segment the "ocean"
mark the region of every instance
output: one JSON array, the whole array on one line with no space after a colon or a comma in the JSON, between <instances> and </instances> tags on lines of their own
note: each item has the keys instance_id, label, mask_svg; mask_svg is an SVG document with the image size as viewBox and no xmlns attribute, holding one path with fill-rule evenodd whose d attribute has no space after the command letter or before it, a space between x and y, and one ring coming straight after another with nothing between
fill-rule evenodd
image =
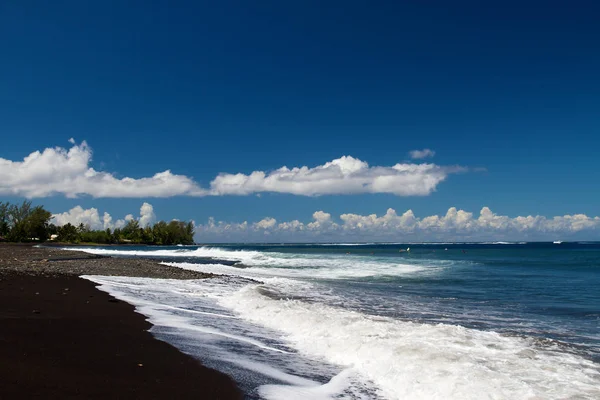
<instances>
[{"instance_id":1,"label":"ocean","mask_svg":"<svg viewBox=\"0 0 600 400\"><path fill-rule=\"evenodd\" d=\"M132 303L153 324L152 333L198 359L206 365L229 374L250 399L600 399L600 243L516 243L498 242L494 243L311 244L224 244L205 246L154 247L109 247L77 248L91 253L125 257L151 257L172 266L223 275L214 279L187 281L98 276L85 276L116 298Z\"/></svg>"}]
</instances>

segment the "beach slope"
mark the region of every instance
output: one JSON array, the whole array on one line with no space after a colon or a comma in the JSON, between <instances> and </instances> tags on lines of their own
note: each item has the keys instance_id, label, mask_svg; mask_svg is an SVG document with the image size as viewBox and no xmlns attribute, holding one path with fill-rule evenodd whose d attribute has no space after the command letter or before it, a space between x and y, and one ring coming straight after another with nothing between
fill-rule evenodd
<instances>
[{"instance_id":1,"label":"beach slope","mask_svg":"<svg viewBox=\"0 0 600 400\"><path fill-rule=\"evenodd\" d=\"M0 376L0 398L29 398L33 397L56 398L153 398L240 399L243 395L228 376L207 368L167 343L155 339L148 331L151 325L127 303L119 301L96 289L94 283L77 277L76 273L61 272L60 262L40 261L56 255L56 251L6 245L0 245ZM86 260L73 260L66 263L65 269L77 264L76 269L85 268ZM107 262L114 268L115 261ZM34 268L39 263L42 267Z\"/></svg>"}]
</instances>

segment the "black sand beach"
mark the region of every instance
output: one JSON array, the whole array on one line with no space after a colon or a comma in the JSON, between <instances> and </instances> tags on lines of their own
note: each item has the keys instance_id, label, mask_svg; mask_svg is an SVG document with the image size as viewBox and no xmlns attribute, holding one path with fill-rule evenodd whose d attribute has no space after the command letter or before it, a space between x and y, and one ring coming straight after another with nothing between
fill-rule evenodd
<instances>
[{"instance_id":1,"label":"black sand beach","mask_svg":"<svg viewBox=\"0 0 600 400\"><path fill-rule=\"evenodd\" d=\"M0 244L0 375L0 398L163 398L240 399L243 395L229 377L216 371L203 367L200 363L166 343L155 339L148 331L151 326L142 315L135 312L134 307L96 289L93 283L77 277L82 274L93 274L154 277L178 279L199 279L208 275L164 267L152 261L90 257L83 253L27 246Z\"/></svg>"}]
</instances>

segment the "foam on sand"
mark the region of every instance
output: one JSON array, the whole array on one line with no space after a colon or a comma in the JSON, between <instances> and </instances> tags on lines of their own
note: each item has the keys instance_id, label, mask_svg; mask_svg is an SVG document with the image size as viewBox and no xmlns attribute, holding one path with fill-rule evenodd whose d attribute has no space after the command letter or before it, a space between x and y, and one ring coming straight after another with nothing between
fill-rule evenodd
<instances>
[{"instance_id":1,"label":"foam on sand","mask_svg":"<svg viewBox=\"0 0 600 400\"><path fill-rule=\"evenodd\" d=\"M228 296L245 284L243 280L239 281L218 278L198 281L186 281L140 278L96 276L83 277L99 284L99 288L122 300L135 305L138 312L144 314L153 325L152 332L160 338L171 343L185 352L200 358L205 365L218 369L234 377L248 393L256 393L267 399L292 399L296 398L327 399L339 398L340 393L354 393L350 398L378 399L371 386L367 386L350 372L344 372L341 368L324 364L322 360L310 360L302 357L292 348L278 339L277 334L243 320L217 304L217 299Z\"/></svg>"},{"instance_id":2,"label":"foam on sand","mask_svg":"<svg viewBox=\"0 0 600 400\"><path fill-rule=\"evenodd\" d=\"M258 392L263 398L272 399L316 398L459 399L538 399L600 398L600 372L597 364L564 350L555 344L548 346L538 340L500 335L496 332L475 330L448 324L422 324L375 316L330 305L325 298L311 296L311 284L284 278L270 278L259 284L222 278L194 281L158 280L139 278L107 277L87 277L115 296L133 304L156 325L167 329L167 339L176 342L186 336L191 344L210 343L199 355L214 354L214 358L271 380L259 385ZM311 377L319 369L327 379ZM311 297L308 301L302 300L302 295Z\"/></svg>"}]
</instances>

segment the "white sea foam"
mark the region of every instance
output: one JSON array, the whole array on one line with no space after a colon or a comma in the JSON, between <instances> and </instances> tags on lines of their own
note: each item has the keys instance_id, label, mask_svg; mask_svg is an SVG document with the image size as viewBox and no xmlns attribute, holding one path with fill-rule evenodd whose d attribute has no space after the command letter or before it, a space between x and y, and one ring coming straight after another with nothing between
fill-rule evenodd
<instances>
[{"instance_id":1,"label":"white sea foam","mask_svg":"<svg viewBox=\"0 0 600 400\"><path fill-rule=\"evenodd\" d=\"M319 243L309 244L309 246L311 245L324 246L359 246L376 245L380 243L373 242L369 242L367 243Z\"/></svg>"},{"instance_id":2,"label":"white sea foam","mask_svg":"<svg viewBox=\"0 0 600 400\"><path fill-rule=\"evenodd\" d=\"M252 374L257 376L255 385L245 389L259 393L264 399L284 399L307 398L313 399L366 398L377 398L367 394L374 392L353 372L326 365L321 361L303 359L278 339L276 334L245 322L217 304L215 300L230 295L245 284L229 279L214 279L194 281L98 276L83 276L94 282L100 284L99 288L122 300L135 305L138 312L144 314L153 325L152 331L160 338L168 341L187 353L197 356L210 366L216 367L238 378L238 383L246 383ZM283 283L282 279L276 278L272 281Z\"/></svg>"},{"instance_id":3,"label":"white sea foam","mask_svg":"<svg viewBox=\"0 0 600 400\"><path fill-rule=\"evenodd\" d=\"M347 399L365 400L369 399L373 399L374 396L365 394L352 389L357 386L356 381L356 373L350 368L344 370L334 377L327 383L323 385L264 385L259 388L259 392L262 397L268 400L319 400L338 399L342 398ZM362 385L358 384L359 388Z\"/></svg>"},{"instance_id":4,"label":"white sea foam","mask_svg":"<svg viewBox=\"0 0 600 400\"><path fill-rule=\"evenodd\" d=\"M397 399L531 399L599 398L600 394L600 372L596 364L571 354L535 347L531 341L452 325L430 325L399 321L382 317L376 317L315 303L308 303L295 300L276 300L262 295L256 286L249 286L219 300L219 304L231 309L247 320L280 331L288 342L304 354L350 368L378 385L385 397Z\"/></svg>"},{"instance_id":5,"label":"white sea foam","mask_svg":"<svg viewBox=\"0 0 600 400\"><path fill-rule=\"evenodd\" d=\"M332 279L357 278L384 275L389 276L399 276L410 275L416 273L433 273L437 267L432 266L428 268L414 265L386 263L388 264L376 263L367 263L363 264L345 263L341 261L338 263L329 263L328 267L298 268L272 267L262 267L256 266L241 269L237 267L215 264L176 263L166 262L163 264L175 267L209 273L241 276L251 278L272 277L274 276L296 278L315 278Z\"/></svg>"},{"instance_id":6,"label":"white sea foam","mask_svg":"<svg viewBox=\"0 0 600 400\"><path fill-rule=\"evenodd\" d=\"M497 245L507 245L522 244L526 244L526 242L513 242L501 241L498 241L494 242L483 242L479 244L483 244L490 245L488 244Z\"/></svg>"},{"instance_id":7,"label":"white sea foam","mask_svg":"<svg viewBox=\"0 0 600 400\"><path fill-rule=\"evenodd\" d=\"M259 386L258 393L265 399L331 399L335 398L446 399L600 399L600 372L597 364L575 355L564 352L555 346L543 347L535 341L445 324L434 325L405 322L381 316L372 316L330 305L323 299L312 296L313 301L288 300L298 295L310 296L315 288L309 283L283 278L267 278L264 284L250 284L229 278L196 281L158 280L139 278L107 277L87 277L115 296L133 304L155 325L169 328L170 338L178 335L190 338L194 343L209 342L208 351L199 352L200 357L214 351L217 358L279 382ZM338 365L325 382L308 377L311 369L318 370L320 364ZM302 367L297 358L292 368L282 366L281 361L294 356L294 350L311 362ZM227 346L245 346L249 350L232 352ZM290 294L287 298L273 293ZM263 332L251 327L265 327ZM308 375L298 376L303 371Z\"/></svg>"},{"instance_id":8,"label":"white sea foam","mask_svg":"<svg viewBox=\"0 0 600 400\"><path fill-rule=\"evenodd\" d=\"M235 250L207 247L202 247L197 249L189 250L180 249L172 250L163 249L157 250L133 250L90 248L80 248L76 249L94 254L120 256L143 256L200 258L232 261L237 262L240 266L249 267L243 269L215 264L205 265L189 263L167 263L170 265L188 269L193 269L206 272L258 276L277 276L332 279L341 278L355 278L375 276L400 276L416 273L433 273L440 268L450 264L446 261L434 260L429 261L415 260L414 264L407 263L403 258L381 257L367 257L359 255L295 254L290 253Z\"/></svg>"},{"instance_id":9,"label":"white sea foam","mask_svg":"<svg viewBox=\"0 0 600 400\"><path fill-rule=\"evenodd\" d=\"M216 247L202 247L195 249L190 249L183 247L175 249L150 249L138 250L112 249L92 247L88 248L84 247L69 247L63 248L63 250L82 251L92 254L115 256L144 256L167 257L188 257L211 258L234 261L242 261L260 257L263 253L257 251L235 250L229 250Z\"/></svg>"}]
</instances>

